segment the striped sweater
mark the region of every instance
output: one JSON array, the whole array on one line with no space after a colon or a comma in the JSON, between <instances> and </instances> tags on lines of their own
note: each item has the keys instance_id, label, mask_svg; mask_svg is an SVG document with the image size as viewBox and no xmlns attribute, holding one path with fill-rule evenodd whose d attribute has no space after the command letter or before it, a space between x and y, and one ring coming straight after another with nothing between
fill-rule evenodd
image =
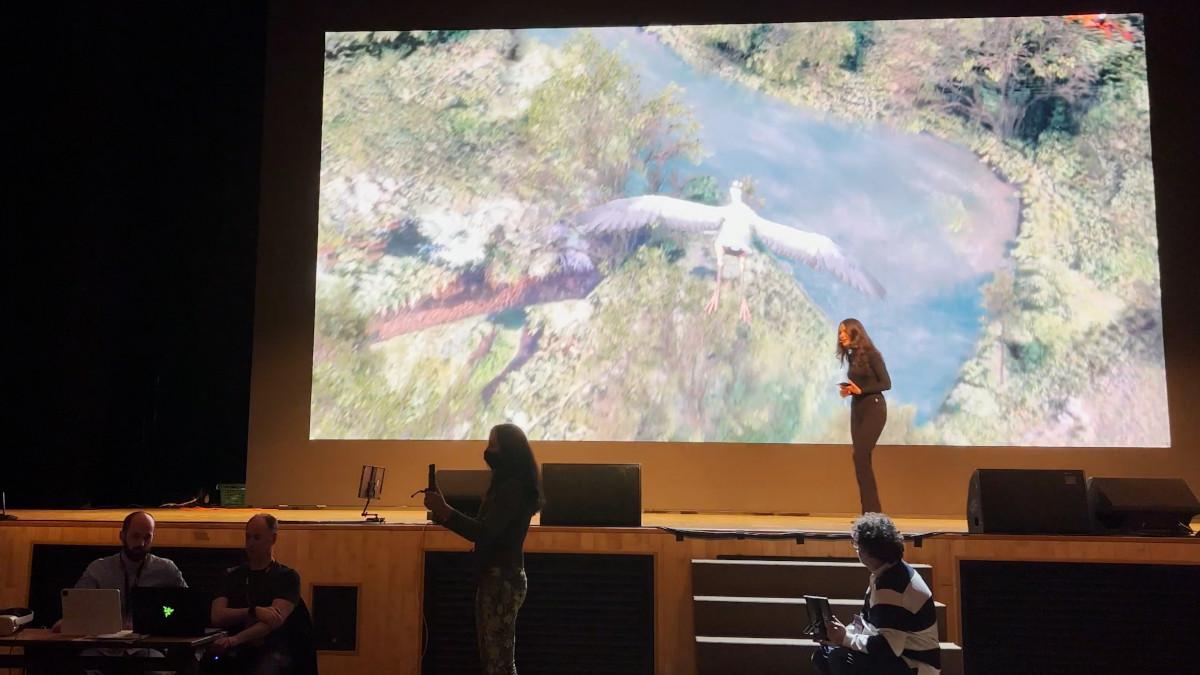
<instances>
[{"instance_id":1,"label":"striped sweater","mask_svg":"<svg viewBox=\"0 0 1200 675\"><path fill-rule=\"evenodd\" d=\"M940 672L940 655L936 612L931 592L924 579L910 566L902 560L871 575L864 603L864 623L848 626L843 647L870 653L882 653L886 650L901 658L921 675L935 675Z\"/></svg>"}]
</instances>

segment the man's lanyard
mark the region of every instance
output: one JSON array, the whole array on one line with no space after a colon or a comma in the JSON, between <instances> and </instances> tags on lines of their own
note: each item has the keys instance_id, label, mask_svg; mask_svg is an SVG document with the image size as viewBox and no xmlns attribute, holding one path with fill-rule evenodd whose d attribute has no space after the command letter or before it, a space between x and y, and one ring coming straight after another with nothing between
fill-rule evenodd
<instances>
[{"instance_id":1,"label":"man's lanyard","mask_svg":"<svg viewBox=\"0 0 1200 675\"><path fill-rule=\"evenodd\" d=\"M251 574L255 571L250 569L249 564L247 564L247 573L245 577L245 598L247 608L255 607L254 602L251 596L251 589L250 582ZM277 563L273 558L268 565L261 570L263 579L267 579L267 576Z\"/></svg>"},{"instance_id":2,"label":"man's lanyard","mask_svg":"<svg viewBox=\"0 0 1200 675\"><path fill-rule=\"evenodd\" d=\"M122 552L119 556L122 570L122 586L121 599L123 612L128 613L131 606L129 595L132 589L138 587L142 573L146 565L147 559L144 557L138 566L135 572L132 585L129 582L129 574L126 565L125 557Z\"/></svg>"}]
</instances>

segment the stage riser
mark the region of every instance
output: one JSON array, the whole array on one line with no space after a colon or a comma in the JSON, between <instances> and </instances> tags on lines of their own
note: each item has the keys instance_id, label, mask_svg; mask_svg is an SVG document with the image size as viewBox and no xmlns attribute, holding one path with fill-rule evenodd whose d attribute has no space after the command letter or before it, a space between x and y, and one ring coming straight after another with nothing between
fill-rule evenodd
<instances>
[{"instance_id":1,"label":"stage riser","mask_svg":"<svg viewBox=\"0 0 1200 675\"><path fill-rule=\"evenodd\" d=\"M811 663L812 655L818 648L817 643L807 640L790 641L786 644L720 641L708 638L703 641L698 638L696 658L698 675L742 675L753 673L780 675L811 675L816 673ZM941 651L942 675L963 675L962 652L957 646L944 644Z\"/></svg>"},{"instance_id":2,"label":"stage riser","mask_svg":"<svg viewBox=\"0 0 1200 675\"><path fill-rule=\"evenodd\" d=\"M275 512L283 518L275 555L302 575L301 595L311 601L312 585L351 585L359 587L357 652L319 654L322 675L356 675L360 673L417 674L422 645L422 587L425 552L467 550L469 545L457 536L433 526L401 525L372 526L285 522L302 517L346 520L359 512ZM795 540L721 539L677 539L675 535L652 527L628 529L534 527L529 534L525 550L545 553L654 555L655 675L696 675L697 655L693 596L731 594L695 591L692 581L692 561L727 556L854 560L849 540L809 537L799 544ZM908 546L905 559L937 568L934 597L947 604L946 629L949 640L961 640L959 567L962 560L1071 562L1077 564L1118 561L1151 564L1195 564L1200 558L1200 539L1065 537L966 536L951 535L926 538L922 547ZM98 545L117 551L122 511L81 511L42 515L42 522L26 511L19 521L0 523L0 607L27 605L34 544ZM252 511L160 512L154 546L164 549L171 547L241 548L244 544L243 523ZM742 529L779 527L778 523L729 517L719 525ZM847 585L853 599L860 598L866 586L865 572L856 564L858 576ZM193 521L209 517L216 522L171 522L173 512ZM669 522L670 526L692 525L712 528L717 522ZM929 530L933 527L914 520L907 531ZM769 674L771 668L736 672ZM797 519L804 526L818 523Z\"/></svg>"},{"instance_id":3,"label":"stage riser","mask_svg":"<svg viewBox=\"0 0 1200 675\"><path fill-rule=\"evenodd\" d=\"M692 560L693 594L697 596L780 597L799 598L805 595L820 595L832 598L862 598L869 581L869 573L860 563L787 561ZM932 569L927 565L913 565L930 588L934 589Z\"/></svg>"},{"instance_id":4,"label":"stage riser","mask_svg":"<svg viewBox=\"0 0 1200 675\"><path fill-rule=\"evenodd\" d=\"M777 599L720 599L697 597L695 601L695 630L697 635L712 636L779 638L804 639L802 631L809 624L806 605L803 599L782 602ZM844 623L849 624L855 614L862 612L862 600L830 600L834 614ZM940 641L947 641L946 605L936 602Z\"/></svg>"}]
</instances>

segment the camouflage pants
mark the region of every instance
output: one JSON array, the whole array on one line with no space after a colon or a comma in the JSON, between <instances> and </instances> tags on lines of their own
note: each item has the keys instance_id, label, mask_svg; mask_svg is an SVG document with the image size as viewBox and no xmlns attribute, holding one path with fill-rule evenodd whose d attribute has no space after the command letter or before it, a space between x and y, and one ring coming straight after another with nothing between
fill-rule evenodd
<instances>
[{"instance_id":1,"label":"camouflage pants","mask_svg":"<svg viewBox=\"0 0 1200 675\"><path fill-rule=\"evenodd\" d=\"M489 568L480 575L476 595L476 625L481 664L485 675L517 675L514 657L515 647L517 614L524 601L527 590L527 579L523 569L505 570L498 568Z\"/></svg>"}]
</instances>

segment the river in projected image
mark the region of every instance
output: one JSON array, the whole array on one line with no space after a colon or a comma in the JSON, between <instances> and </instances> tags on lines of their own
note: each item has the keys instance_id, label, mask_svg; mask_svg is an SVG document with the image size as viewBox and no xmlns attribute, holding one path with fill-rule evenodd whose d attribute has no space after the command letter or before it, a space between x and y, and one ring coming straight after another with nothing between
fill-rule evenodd
<instances>
[{"instance_id":1,"label":"river in projected image","mask_svg":"<svg viewBox=\"0 0 1200 675\"><path fill-rule=\"evenodd\" d=\"M791 266L799 284L829 320L859 317L885 355L896 384L895 395L916 405L919 422L936 412L977 339L981 314L980 285L1005 263L1006 245L1015 237L1019 214L1018 193L968 151L929 136L900 133L882 125L866 128L837 122L731 81L692 68L652 36L633 28L589 30L601 44L619 54L638 73L643 94L649 96L672 84L681 88L680 98L698 121L700 142L706 153L693 172L713 177L722 187L743 176L752 176L762 207L756 211L768 219L831 237L856 258L859 265L882 284L887 297L875 298L803 264ZM536 29L519 33L561 48L576 32Z\"/></svg>"},{"instance_id":2,"label":"river in projected image","mask_svg":"<svg viewBox=\"0 0 1200 675\"><path fill-rule=\"evenodd\" d=\"M883 443L1160 446L1169 444L1141 17L1109 18L1110 31L1065 17L808 24L327 34L311 435L315 438L481 438L496 420L512 419L537 439L844 443L848 438L848 407L834 385L845 376L833 352L841 318L860 318L884 356L893 381ZM1026 63L998 81L997 66L1010 56Z\"/></svg>"}]
</instances>

